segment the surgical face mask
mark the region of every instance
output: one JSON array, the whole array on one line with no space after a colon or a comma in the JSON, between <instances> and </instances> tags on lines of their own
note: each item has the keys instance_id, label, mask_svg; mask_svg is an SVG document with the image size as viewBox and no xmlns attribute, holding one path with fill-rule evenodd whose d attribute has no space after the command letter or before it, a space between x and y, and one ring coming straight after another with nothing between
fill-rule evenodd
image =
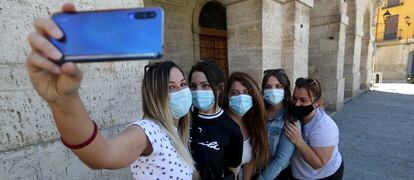
<instances>
[{"instance_id":1,"label":"surgical face mask","mask_svg":"<svg viewBox=\"0 0 414 180\"><path fill-rule=\"evenodd\" d=\"M192 102L194 106L200 110L205 111L207 111L211 109L215 103L215 101L214 92L211 90L196 90L191 92L192 94Z\"/></svg>"},{"instance_id":2,"label":"surgical face mask","mask_svg":"<svg viewBox=\"0 0 414 180\"><path fill-rule=\"evenodd\" d=\"M179 119L180 118L184 116L188 113L192 103L192 99L191 92L189 89L190 88L185 88L181 90L176 92L169 93L169 108L172 114L173 118Z\"/></svg>"},{"instance_id":3,"label":"surgical face mask","mask_svg":"<svg viewBox=\"0 0 414 180\"><path fill-rule=\"evenodd\" d=\"M275 106L281 102L284 98L284 89L267 89L263 91L264 95L263 96L266 101L267 102L273 106Z\"/></svg>"},{"instance_id":4,"label":"surgical face mask","mask_svg":"<svg viewBox=\"0 0 414 180\"><path fill-rule=\"evenodd\" d=\"M310 114L315 108L314 108L313 104L306 106L297 106L293 104L292 103L291 113L293 117L294 115L294 117L302 119L303 118Z\"/></svg>"},{"instance_id":5,"label":"surgical face mask","mask_svg":"<svg viewBox=\"0 0 414 180\"><path fill-rule=\"evenodd\" d=\"M229 106L233 113L234 113L239 116L242 116L253 106L252 97L248 95L242 94L241 95L229 97Z\"/></svg>"}]
</instances>

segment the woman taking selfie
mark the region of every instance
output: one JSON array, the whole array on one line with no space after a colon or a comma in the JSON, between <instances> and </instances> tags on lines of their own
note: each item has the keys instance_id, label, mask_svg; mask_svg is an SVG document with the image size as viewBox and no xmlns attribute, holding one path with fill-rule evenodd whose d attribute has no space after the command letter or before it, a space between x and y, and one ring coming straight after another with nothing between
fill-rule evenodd
<instances>
[{"instance_id":1,"label":"woman taking selfie","mask_svg":"<svg viewBox=\"0 0 414 180\"><path fill-rule=\"evenodd\" d=\"M262 90L268 119L267 124L270 157L270 161L266 165L261 171L257 179L270 180L277 179L282 170L283 170L289 166L291 157L295 149L294 145L283 132L284 125L291 122L295 123L296 127L300 128L300 122L291 117L288 111L288 108L291 104L291 99L290 82L283 69L270 69L265 71L262 83Z\"/></svg>"},{"instance_id":2,"label":"woman taking selfie","mask_svg":"<svg viewBox=\"0 0 414 180\"><path fill-rule=\"evenodd\" d=\"M190 132L191 140L191 149L193 157L197 167L198 172L203 180L220 179L235 180L236 169L240 164L242 155L243 141L239 126L235 123L219 105L219 100L223 95L225 81L225 77L223 72L215 62L206 60L198 63L193 66L189 74L190 87L192 94L193 103L192 114L192 127Z\"/></svg>"},{"instance_id":3,"label":"woman taking selfie","mask_svg":"<svg viewBox=\"0 0 414 180\"><path fill-rule=\"evenodd\" d=\"M293 104L291 110L292 115L297 118L302 122L302 130L299 129L291 123L286 126L285 133L295 146L296 150L291 160L291 171L294 178L299 179L321 179L338 180L342 179L344 168L342 157L338 149L339 139L339 131L336 123L322 110L322 90L320 82L318 80L307 78L298 78L295 83L295 87L293 97Z\"/></svg>"},{"instance_id":4,"label":"woman taking selfie","mask_svg":"<svg viewBox=\"0 0 414 180\"><path fill-rule=\"evenodd\" d=\"M80 97L79 89L83 75L81 71L75 64L70 62L60 66L56 65L62 55L47 39L51 38L60 39L64 36L61 30L50 19L39 19L34 23L37 31L29 36L29 42L32 48L32 52L27 59L27 67L31 82L36 91L48 104L53 114L53 118L60 133L63 144L79 157L81 161L93 169L118 169L131 165L133 179L191 179L194 167L192 157L188 150L189 128L189 118L187 114L191 104L191 93L181 70L171 61L152 64L145 67L145 73L142 83L142 104L144 116L142 120L135 121L122 132L116 136L104 139L96 124L91 118ZM66 13L75 11L73 4L66 4L63 9Z\"/></svg>"},{"instance_id":5,"label":"woman taking selfie","mask_svg":"<svg viewBox=\"0 0 414 180\"><path fill-rule=\"evenodd\" d=\"M239 126L242 133L244 142L243 145L243 149L242 162L238 169L241 173L242 179L246 180L251 179L256 172L256 170L263 168L266 164L269 158L266 125L266 113L264 103L258 86L252 77L245 73L241 72L235 72L230 75L226 88L225 93L224 105L229 115Z\"/></svg>"}]
</instances>

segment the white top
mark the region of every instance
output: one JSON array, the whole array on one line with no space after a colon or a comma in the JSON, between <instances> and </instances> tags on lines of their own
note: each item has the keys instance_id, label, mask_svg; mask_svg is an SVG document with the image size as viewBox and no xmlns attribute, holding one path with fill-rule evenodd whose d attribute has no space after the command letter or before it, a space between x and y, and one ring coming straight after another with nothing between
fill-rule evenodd
<instances>
[{"instance_id":1,"label":"white top","mask_svg":"<svg viewBox=\"0 0 414 180\"><path fill-rule=\"evenodd\" d=\"M153 121L144 119L133 122L131 125L138 125L143 129L151 144L154 151L148 156L140 156L136 161L131 164L131 169L133 178L137 180L141 179L144 180L163 180L165 179L182 180L192 179L192 169L188 167L184 161L182 161L172 144L171 140L161 127Z\"/></svg>"},{"instance_id":2,"label":"white top","mask_svg":"<svg viewBox=\"0 0 414 180\"><path fill-rule=\"evenodd\" d=\"M243 150L241 163L237 168L237 172L240 172L241 166L248 163L252 160L253 156L252 147L251 142L249 137L248 139L243 142Z\"/></svg>"},{"instance_id":3,"label":"white top","mask_svg":"<svg viewBox=\"0 0 414 180\"><path fill-rule=\"evenodd\" d=\"M305 143L312 147L325 147L334 146L334 150L330 159L327 164L318 170L314 170L311 166L304 161L297 150L296 150L291 159L291 165L292 175L297 179L319 179L327 177L333 175L339 168L341 164L342 160L341 155L338 150L339 136L339 131L337 126L335 122L324 112L318 108L315 115L307 124L303 126L302 136Z\"/></svg>"}]
</instances>

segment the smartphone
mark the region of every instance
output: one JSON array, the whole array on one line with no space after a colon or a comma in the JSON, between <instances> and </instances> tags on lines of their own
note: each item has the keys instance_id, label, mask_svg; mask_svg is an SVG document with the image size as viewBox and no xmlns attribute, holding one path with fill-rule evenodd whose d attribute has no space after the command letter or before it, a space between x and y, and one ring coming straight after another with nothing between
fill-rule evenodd
<instances>
[{"instance_id":1,"label":"smartphone","mask_svg":"<svg viewBox=\"0 0 414 180\"><path fill-rule=\"evenodd\" d=\"M60 27L64 34L63 38L58 40L51 38L50 40L55 47L63 54L62 62L88 62L111 61L142 59L158 59L163 55L163 41L164 11L160 8L136 8L134 9L123 9L96 11L89 11L69 13L57 13L52 15L52 20Z\"/></svg>"}]
</instances>

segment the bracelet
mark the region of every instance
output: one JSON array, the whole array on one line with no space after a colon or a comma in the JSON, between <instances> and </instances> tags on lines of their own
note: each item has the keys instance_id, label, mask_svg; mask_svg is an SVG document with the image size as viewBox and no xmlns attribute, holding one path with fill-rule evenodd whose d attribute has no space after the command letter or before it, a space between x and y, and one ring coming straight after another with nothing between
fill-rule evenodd
<instances>
[{"instance_id":1,"label":"bracelet","mask_svg":"<svg viewBox=\"0 0 414 180\"><path fill-rule=\"evenodd\" d=\"M63 145L70 149L80 149L87 146L91 143L93 142L96 137L98 130L97 123L96 125L95 121L92 121L94 126L93 134L92 135L89 139L82 143L77 145L72 145L65 142L61 136L61 140L63 144Z\"/></svg>"}]
</instances>

